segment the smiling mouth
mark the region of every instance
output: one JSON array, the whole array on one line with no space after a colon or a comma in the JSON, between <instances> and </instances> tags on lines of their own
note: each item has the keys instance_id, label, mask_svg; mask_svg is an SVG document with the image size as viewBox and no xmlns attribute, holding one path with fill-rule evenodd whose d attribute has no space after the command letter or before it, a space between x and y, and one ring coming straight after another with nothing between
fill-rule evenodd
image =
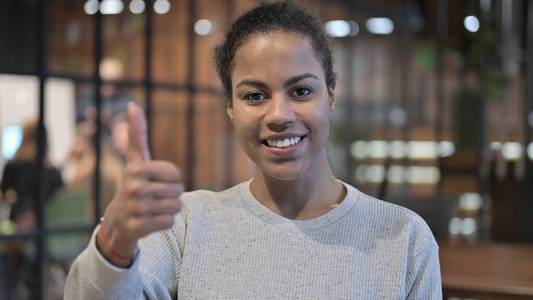
<instances>
[{"instance_id":1,"label":"smiling mouth","mask_svg":"<svg viewBox=\"0 0 533 300\"><path fill-rule=\"evenodd\" d=\"M281 148L281 149L290 147L295 145L301 142L307 135L302 135L304 136L285 137L287 138L277 139L271 139L263 140L263 142L262 143L268 147L270 147Z\"/></svg>"}]
</instances>

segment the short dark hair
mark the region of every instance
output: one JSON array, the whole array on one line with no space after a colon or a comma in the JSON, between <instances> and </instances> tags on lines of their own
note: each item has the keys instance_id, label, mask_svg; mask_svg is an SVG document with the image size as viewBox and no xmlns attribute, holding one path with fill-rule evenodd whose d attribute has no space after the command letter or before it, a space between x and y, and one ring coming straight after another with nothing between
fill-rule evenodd
<instances>
[{"instance_id":1,"label":"short dark hair","mask_svg":"<svg viewBox=\"0 0 533 300\"><path fill-rule=\"evenodd\" d=\"M231 28L225 37L225 41L215 49L215 59L218 74L222 83L225 96L231 105L232 95L232 86L231 77L234 66L234 57L237 50L240 46L246 42L249 37L255 33L266 33L277 30L299 33L309 38L312 46L323 68L327 87L331 88L334 86L336 78L333 69L333 62L332 55L328 41L320 21L315 17L302 8L289 1L283 1L272 3L265 3L258 6L241 16L232 24Z\"/></svg>"}]
</instances>

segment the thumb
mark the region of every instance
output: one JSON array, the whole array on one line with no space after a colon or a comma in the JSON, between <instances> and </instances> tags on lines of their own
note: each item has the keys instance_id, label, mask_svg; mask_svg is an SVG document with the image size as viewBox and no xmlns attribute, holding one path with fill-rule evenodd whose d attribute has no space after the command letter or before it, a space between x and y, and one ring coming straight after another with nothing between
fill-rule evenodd
<instances>
[{"instance_id":1,"label":"thumb","mask_svg":"<svg viewBox=\"0 0 533 300\"><path fill-rule=\"evenodd\" d=\"M151 160L148 145L148 137L147 124L144 112L140 107L132 102L128 103L128 118L129 124L128 143L127 160L147 161Z\"/></svg>"}]
</instances>

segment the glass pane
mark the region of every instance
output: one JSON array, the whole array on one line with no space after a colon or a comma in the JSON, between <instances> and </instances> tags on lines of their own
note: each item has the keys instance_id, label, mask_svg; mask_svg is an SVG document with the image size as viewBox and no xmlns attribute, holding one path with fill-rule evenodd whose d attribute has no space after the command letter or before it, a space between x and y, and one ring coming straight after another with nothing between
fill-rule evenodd
<instances>
[{"instance_id":1,"label":"glass pane","mask_svg":"<svg viewBox=\"0 0 533 300\"><path fill-rule=\"evenodd\" d=\"M233 14L233 18L236 18L254 7L257 6L259 2L256 0L235 0L234 2L233 0L234 9Z\"/></svg>"},{"instance_id":2,"label":"glass pane","mask_svg":"<svg viewBox=\"0 0 533 300\"><path fill-rule=\"evenodd\" d=\"M163 14L154 13L153 18L153 44L152 48L153 52L152 58L153 76L153 80L157 82L166 82L185 83L187 79L188 57L188 45L190 41L187 38L189 15L187 8L187 1L172 1L170 9L167 13Z\"/></svg>"},{"instance_id":3,"label":"glass pane","mask_svg":"<svg viewBox=\"0 0 533 300\"><path fill-rule=\"evenodd\" d=\"M0 124L2 139L1 143L2 151L0 158L0 165L2 169L1 196L0 206L1 208L0 221L3 225L1 234L7 234L34 229L36 224L37 190L28 188L37 186L38 174L36 161L37 149L38 79L32 76L0 75ZM57 178L58 171L51 168L46 170L50 177Z\"/></svg>"},{"instance_id":4,"label":"glass pane","mask_svg":"<svg viewBox=\"0 0 533 300\"><path fill-rule=\"evenodd\" d=\"M83 225L93 221L88 218L88 211L87 207L90 197L89 191L73 186L74 177L80 179L82 170L86 172L87 177L94 166L87 159L85 169L77 167L77 160L93 151L89 139L84 143L80 143L80 136L89 135L90 130L88 126L79 125L83 119L82 114L77 112L78 107L77 98L83 98L94 89L92 85L76 83L68 79L51 78L46 81L45 92L45 119L48 139L47 156L48 164L61 171L60 185L53 183L54 187L46 206L46 223L48 227L71 225Z\"/></svg>"},{"instance_id":5,"label":"glass pane","mask_svg":"<svg viewBox=\"0 0 533 300\"><path fill-rule=\"evenodd\" d=\"M58 148L62 148L61 152L65 154L62 162L65 185L65 191L57 195L58 204L54 206L59 211L50 211L50 213L58 216L61 221L57 221L54 225L72 224L76 218L61 203L65 201L78 200L69 204L72 210L77 212L78 217L91 223L94 219L94 178L95 156L93 139L95 132L96 111L94 99L94 87L90 85L78 85L74 94L75 111L70 114L70 118L74 125L70 131L73 135L69 142L62 143L57 139L58 143L53 145ZM101 145L100 184L100 215L102 215L107 205L111 201L120 180L125 152L127 148L127 122L126 111L128 102L135 101L144 106L144 88L128 87L105 84L101 87L102 99L102 109L101 113L102 129L100 140ZM56 136L63 136L65 129L57 124L55 131ZM84 197L91 201L83 201ZM60 108L54 113L59 114Z\"/></svg>"},{"instance_id":6,"label":"glass pane","mask_svg":"<svg viewBox=\"0 0 533 300\"><path fill-rule=\"evenodd\" d=\"M227 3L223 1L213 1L204 0L196 2L197 13L197 17L194 21L195 35L194 39L195 45L195 84L202 86L213 86L222 87L216 73L215 65L213 61L215 47L223 40L225 32L229 25L228 20L228 10Z\"/></svg>"},{"instance_id":7,"label":"glass pane","mask_svg":"<svg viewBox=\"0 0 533 300\"><path fill-rule=\"evenodd\" d=\"M12 299L23 300L38 299L41 293L38 289L40 263L37 257L37 247L34 240L21 240L0 241L0 299ZM86 247L90 238L90 234L86 232L79 233L55 234L47 237L45 243L47 256L43 262L45 282L42 283L45 289L44 299L51 300L58 300L63 299L65 282L68 271L72 262Z\"/></svg>"},{"instance_id":8,"label":"glass pane","mask_svg":"<svg viewBox=\"0 0 533 300\"><path fill-rule=\"evenodd\" d=\"M182 171L184 179L187 175L187 139L189 122L194 122L195 129L194 136L195 142L192 150L195 156L194 175L193 183L196 188L205 188L215 190L220 190L226 187L250 178L253 173L254 167L233 136L231 124L228 124L224 100L220 94L199 93L194 96L195 114L191 121L187 111L189 97L186 93L161 90L155 90L153 100L153 127L152 131L153 157L159 159L169 160L177 164Z\"/></svg>"},{"instance_id":9,"label":"glass pane","mask_svg":"<svg viewBox=\"0 0 533 300\"><path fill-rule=\"evenodd\" d=\"M102 215L113 196L117 188L121 177L123 165L127 149L128 142L127 103L133 101L144 108L145 100L145 90L141 87L124 87L113 85L105 86L102 86L103 102L102 114L103 130L101 138L101 145L102 149L101 158L101 181L100 186L101 190L100 197L100 214Z\"/></svg>"},{"instance_id":10,"label":"glass pane","mask_svg":"<svg viewBox=\"0 0 533 300\"><path fill-rule=\"evenodd\" d=\"M86 232L79 232L81 233L57 234L47 236L46 245L47 256L45 268L45 280L44 285L46 289L46 294L44 299L51 300L59 300L63 299L66 278L71 265L74 259L87 247L90 237L90 233Z\"/></svg>"},{"instance_id":11,"label":"glass pane","mask_svg":"<svg viewBox=\"0 0 533 300\"><path fill-rule=\"evenodd\" d=\"M25 1L10 0L6 1L0 1L0 46L0 69L31 71L35 71L37 67L38 41L37 31L39 19L38 16L39 13L38 8L39 1L35 0Z\"/></svg>"},{"instance_id":12,"label":"glass pane","mask_svg":"<svg viewBox=\"0 0 533 300\"><path fill-rule=\"evenodd\" d=\"M49 56L49 60L48 65L51 72L70 73L78 75L85 75L89 76L93 74L94 66L94 43L95 17L84 12L84 4L88 1L84 0L76 0L72 1L62 0L53 0L49 2L50 6L49 13L50 11Z\"/></svg>"},{"instance_id":13,"label":"glass pane","mask_svg":"<svg viewBox=\"0 0 533 300\"><path fill-rule=\"evenodd\" d=\"M188 102L188 98L186 93L173 91L156 89L153 93L152 102L153 107L152 124L152 157L156 159L167 160L176 164L181 170L184 177L186 176L187 144L186 140L188 132L187 108Z\"/></svg>"},{"instance_id":14,"label":"glass pane","mask_svg":"<svg viewBox=\"0 0 533 300\"><path fill-rule=\"evenodd\" d=\"M163 14L154 13L153 40L153 77L155 82L165 82L186 83L188 79L188 70L190 61L189 50L190 43L194 43L194 82L199 85L220 87L213 63L213 49L221 41L228 26L230 17L236 17L247 10L257 5L257 1L249 0L232 1L233 5L233 11L225 1L204 1L196 1L196 14L195 19L191 20L187 1L177 1L171 2L170 10ZM189 22L194 22L196 30L192 41L188 38Z\"/></svg>"},{"instance_id":15,"label":"glass pane","mask_svg":"<svg viewBox=\"0 0 533 300\"><path fill-rule=\"evenodd\" d=\"M100 71L102 79L107 80L118 80L122 79L135 80L140 80L144 79L145 73L144 69L145 65L145 34L145 18L144 14L133 14L129 11L125 9L122 13L115 15L104 15L103 43L104 47L103 53L104 57L100 66Z\"/></svg>"},{"instance_id":16,"label":"glass pane","mask_svg":"<svg viewBox=\"0 0 533 300\"><path fill-rule=\"evenodd\" d=\"M226 174L224 169L234 166L229 166L225 163L232 153L227 153L226 143L228 135L227 131L230 127L225 123L227 122L225 101L222 96L218 95L200 93L195 96L195 153L196 157L195 174L195 187L213 190L219 190L224 187ZM213 149L220 149L214 152Z\"/></svg>"},{"instance_id":17,"label":"glass pane","mask_svg":"<svg viewBox=\"0 0 533 300\"><path fill-rule=\"evenodd\" d=\"M37 259L37 250L35 240L13 240L9 241L0 241L0 299L18 299L22 300L37 299L40 294L38 289L39 281L39 263Z\"/></svg>"}]
</instances>

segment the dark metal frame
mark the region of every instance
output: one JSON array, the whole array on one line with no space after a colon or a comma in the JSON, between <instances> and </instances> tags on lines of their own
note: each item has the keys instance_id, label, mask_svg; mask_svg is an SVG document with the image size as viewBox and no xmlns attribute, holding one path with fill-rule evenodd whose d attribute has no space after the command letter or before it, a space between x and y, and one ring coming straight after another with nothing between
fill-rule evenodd
<instances>
[{"instance_id":1,"label":"dark metal frame","mask_svg":"<svg viewBox=\"0 0 533 300\"><path fill-rule=\"evenodd\" d=\"M196 5L195 0L188 0L188 6L187 4L189 22L187 27L188 52L188 56L187 85L187 138L186 136L187 144L187 153L186 168L187 172L184 183L187 190L192 190L195 175L194 170L195 161L196 157L194 149L195 145L195 128L194 117L196 113L194 97L195 93L194 81L195 75L195 68L194 63L196 55L195 50L196 45L194 29L194 23L190 21L196 19Z\"/></svg>"},{"instance_id":2,"label":"dark metal frame","mask_svg":"<svg viewBox=\"0 0 533 300\"><path fill-rule=\"evenodd\" d=\"M524 36L524 44L526 50L525 57L525 67L524 116L524 130L523 145L526 147L530 144L532 136L532 124L530 124L530 115L533 114L533 1L525 1L524 6L525 25ZM523 197L522 234L522 241L531 243L533 240L533 186L533 162L527 158L527 153L524 161L524 166L523 193Z\"/></svg>"},{"instance_id":3,"label":"dark metal frame","mask_svg":"<svg viewBox=\"0 0 533 300\"><path fill-rule=\"evenodd\" d=\"M45 138L44 118L45 104L45 81L47 77L48 37L48 14L49 4L48 0L44 0L40 2L39 34L39 40L38 67L39 89L39 104L38 133L38 154L37 158L39 178L37 191L38 195L35 199L38 199L37 210L37 225L38 235L36 236L38 267L38 275L40 279L38 283L39 294L44 295L45 284L42 279L45 277L44 262L46 255L45 241L46 235L44 232L45 226L45 217L44 208L47 192L47 178L44 164L46 143Z\"/></svg>"}]
</instances>

